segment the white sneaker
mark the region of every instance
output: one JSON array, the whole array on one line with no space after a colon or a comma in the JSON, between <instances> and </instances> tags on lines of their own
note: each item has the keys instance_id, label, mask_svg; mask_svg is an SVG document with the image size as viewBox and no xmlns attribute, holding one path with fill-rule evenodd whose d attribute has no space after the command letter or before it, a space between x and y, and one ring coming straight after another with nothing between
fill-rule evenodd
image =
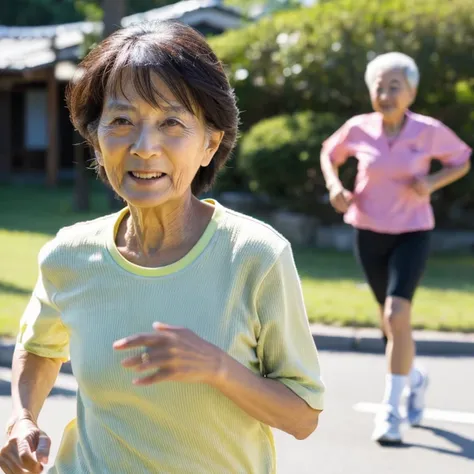
<instances>
[{"instance_id":1,"label":"white sneaker","mask_svg":"<svg viewBox=\"0 0 474 474\"><path fill-rule=\"evenodd\" d=\"M387 411L378 415L375 420L375 428L372 435L372 440L382 444L398 445L402 443L402 438L400 429L402 422L402 418L391 412Z\"/></svg>"},{"instance_id":2,"label":"white sneaker","mask_svg":"<svg viewBox=\"0 0 474 474\"><path fill-rule=\"evenodd\" d=\"M407 417L408 421L411 426L419 426L423 417L425 406L425 395L429 382L429 378L426 372L417 368L420 375L420 382L414 387L410 387L409 390L407 400Z\"/></svg>"}]
</instances>

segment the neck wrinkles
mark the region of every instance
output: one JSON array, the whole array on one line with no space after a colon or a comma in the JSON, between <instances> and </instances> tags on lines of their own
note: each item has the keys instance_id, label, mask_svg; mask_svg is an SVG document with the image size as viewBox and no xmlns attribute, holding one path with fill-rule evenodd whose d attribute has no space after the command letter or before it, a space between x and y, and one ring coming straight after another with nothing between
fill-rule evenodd
<instances>
[{"instance_id":1,"label":"neck wrinkles","mask_svg":"<svg viewBox=\"0 0 474 474\"><path fill-rule=\"evenodd\" d=\"M153 257L160 253L179 248L191 237L196 227L197 217L201 214L195 211L197 200L191 195L183 202L172 203L164 207L145 209L136 208L129 206L130 213L125 223L125 230L119 246L124 246L131 251L146 257Z\"/></svg>"}]
</instances>

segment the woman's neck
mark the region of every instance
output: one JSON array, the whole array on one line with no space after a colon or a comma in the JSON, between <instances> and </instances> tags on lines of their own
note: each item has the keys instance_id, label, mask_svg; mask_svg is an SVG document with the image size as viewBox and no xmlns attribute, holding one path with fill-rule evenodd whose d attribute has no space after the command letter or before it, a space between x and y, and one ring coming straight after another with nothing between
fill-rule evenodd
<instances>
[{"instance_id":1,"label":"woman's neck","mask_svg":"<svg viewBox=\"0 0 474 474\"><path fill-rule=\"evenodd\" d=\"M187 254L198 241L208 224L213 212L212 208L191 195L182 201L169 203L165 206L144 209L129 206L130 213L120 226L116 238L117 247L127 258L131 258L136 264L156 266L172 263Z\"/></svg>"},{"instance_id":2,"label":"woman's neck","mask_svg":"<svg viewBox=\"0 0 474 474\"><path fill-rule=\"evenodd\" d=\"M406 119L406 114L403 114L402 116L391 120L383 119L383 129L386 135L390 137L394 137L398 135L403 127L405 123Z\"/></svg>"}]
</instances>

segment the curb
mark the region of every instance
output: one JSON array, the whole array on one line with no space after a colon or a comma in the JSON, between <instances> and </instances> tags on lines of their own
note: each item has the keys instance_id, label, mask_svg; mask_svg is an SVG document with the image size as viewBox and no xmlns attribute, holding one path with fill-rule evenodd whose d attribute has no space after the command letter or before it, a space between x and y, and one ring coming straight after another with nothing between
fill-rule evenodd
<instances>
[{"instance_id":1,"label":"curb","mask_svg":"<svg viewBox=\"0 0 474 474\"><path fill-rule=\"evenodd\" d=\"M380 330L371 328L350 328L329 326L317 324L309 325L319 351L353 352L381 354L385 352ZM426 331L413 331L416 344L417 355L438 356L469 356L474 357L474 333L457 333ZM13 339L0 339L0 367L11 367L13 353L15 344ZM72 373L70 363L65 363L60 370L65 373Z\"/></svg>"},{"instance_id":2,"label":"curb","mask_svg":"<svg viewBox=\"0 0 474 474\"><path fill-rule=\"evenodd\" d=\"M313 324L311 329L316 345L320 351L356 352L381 354L385 352L384 345L381 335L381 330L372 328L347 328ZM413 334L416 344L416 349L417 355L436 356L469 356L474 357L474 333L459 333L428 331L414 330Z\"/></svg>"}]
</instances>

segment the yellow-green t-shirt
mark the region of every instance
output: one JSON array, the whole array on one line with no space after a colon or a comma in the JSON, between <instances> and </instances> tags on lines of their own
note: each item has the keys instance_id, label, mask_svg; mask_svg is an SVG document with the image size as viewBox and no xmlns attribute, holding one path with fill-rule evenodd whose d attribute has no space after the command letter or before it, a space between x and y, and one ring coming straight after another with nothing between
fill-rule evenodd
<instances>
[{"instance_id":1,"label":"yellow-green t-shirt","mask_svg":"<svg viewBox=\"0 0 474 474\"><path fill-rule=\"evenodd\" d=\"M250 416L217 390L206 384L166 382L140 388L132 384L135 374L119 365L126 354L112 350L113 341L138 333L152 331L152 323L157 321L187 328L224 350L251 371L282 382L315 409L322 409L324 386L321 379L317 352L309 328L299 280L289 242L270 227L256 220L232 211L213 201L215 207L212 219L200 240L186 256L171 265L157 268L140 267L124 259L115 246L115 232L128 210L62 229L41 251L39 257L39 277L30 302L22 318L18 345L40 356L70 360L78 383L77 417L66 427L52 473L67 474L169 473L177 474L268 474L276 472L274 444L271 429ZM134 356L142 351L137 349L128 353Z\"/></svg>"}]
</instances>

